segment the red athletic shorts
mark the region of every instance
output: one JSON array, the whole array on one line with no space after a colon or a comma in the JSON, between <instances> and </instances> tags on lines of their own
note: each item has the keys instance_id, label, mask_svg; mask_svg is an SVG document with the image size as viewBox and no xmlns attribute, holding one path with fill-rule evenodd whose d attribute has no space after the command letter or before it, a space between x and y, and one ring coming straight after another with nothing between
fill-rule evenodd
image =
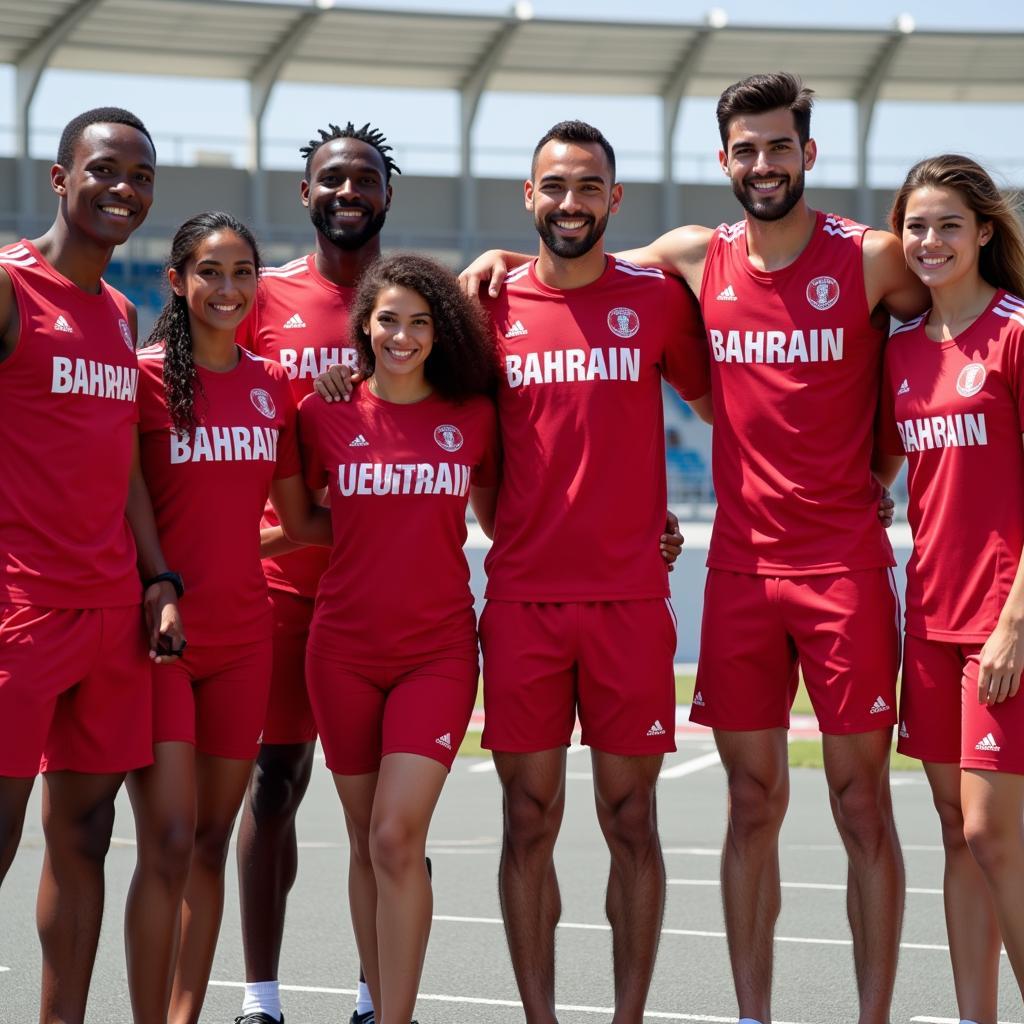
<instances>
[{"instance_id":1,"label":"red athletic shorts","mask_svg":"<svg viewBox=\"0 0 1024 1024\"><path fill-rule=\"evenodd\" d=\"M1024 774L1024 692L992 706L978 703L977 684L981 644L956 644L906 635L905 642L900 707L898 750L908 756L935 763L959 763L964 769L978 769Z\"/></svg>"},{"instance_id":2,"label":"red athletic shorts","mask_svg":"<svg viewBox=\"0 0 1024 1024\"><path fill-rule=\"evenodd\" d=\"M790 710L798 684L798 670L802 674L822 732L830 734L861 733L892 726L896 721L896 683L900 658L900 608L890 568L845 573L801 576L761 576L710 569L706 579L700 652L691 721L718 729L734 731L788 728Z\"/></svg>"},{"instance_id":3,"label":"red athletic shorts","mask_svg":"<svg viewBox=\"0 0 1024 1024\"><path fill-rule=\"evenodd\" d=\"M438 761L449 770L463 740L477 694L479 668L476 648L443 652L433 659L410 664L367 666L341 663L311 650L307 656L306 675L312 708L329 770L340 775L359 775L378 771L383 756L395 753L416 754Z\"/></svg>"},{"instance_id":4,"label":"red athletic shorts","mask_svg":"<svg viewBox=\"0 0 1024 1024\"><path fill-rule=\"evenodd\" d=\"M0 776L33 777L40 771L72 771L97 774L125 772L152 763L152 718L150 662L140 606L79 610L0 604Z\"/></svg>"},{"instance_id":5,"label":"red athletic shorts","mask_svg":"<svg viewBox=\"0 0 1024 1024\"><path fill-rule=\"evenodd\" d=\"M568 745L578 716L582 726L582 743L604 752L629 756L661 754L675 750L675 698L673 665L676 642L676 620L668 598L609 602L545 603L487 602L479 626L484 657L485 726L481 745L501 752L536 752Z\"/></svg>"},{"instance_id":6,"label":"red athletic shorts","mask_svg":"<svg viewBox=\"0 0 1024 1024\"><path fill-rule=\"evenodd\" d=\"M269 697L262 738L263 744L296 744L310 742L316 740L316 728L307 690L305 671L306 648L314 607L314 600L270 587L269 591L273 617L273 664Z\"/></svg>"},{"instance_id":7,"label":"red athletic shorts","mask_svg":"<svg viewBox=\"0 0 1024 1024\"><path fill-rule=\"evenodd\" d=\"M182 658L172 663L153 666L154 706L153 743L176 741L192 743L201 754L244 760L256 757L270 686L272 646L270 636L249 644L226 646L189 646Z\"/></svg>"}]
</instances>

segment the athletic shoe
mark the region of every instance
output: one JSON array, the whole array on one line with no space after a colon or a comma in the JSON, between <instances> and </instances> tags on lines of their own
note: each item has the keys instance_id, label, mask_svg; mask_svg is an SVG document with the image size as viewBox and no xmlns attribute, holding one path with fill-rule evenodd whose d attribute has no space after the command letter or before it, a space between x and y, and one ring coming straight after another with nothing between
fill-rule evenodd
<instances>
[{"instance_id":1,"label":"athletic shoe","mask_svg":"<svg viewBox=\"0 0 1024 1024\"><path fill-rule=\"evenodd\" d=\"M350 1019L350 1024L375 1024L374 1012L372 1009L361 1014L356 1011L354 1011Z\"/></svg>"},{"instance_id":2,"label":"athletic shoe","mask_svg":"<svg viewBox=\"0 0 1024 1024\"><path fill-rule=\"evenodd\" d=\"M284 1024L283 1012L280 1019L278 1020L263 1012L255 1012L240 1016L235 1018L234 1024Z\"/></svg>"}]
</instances>

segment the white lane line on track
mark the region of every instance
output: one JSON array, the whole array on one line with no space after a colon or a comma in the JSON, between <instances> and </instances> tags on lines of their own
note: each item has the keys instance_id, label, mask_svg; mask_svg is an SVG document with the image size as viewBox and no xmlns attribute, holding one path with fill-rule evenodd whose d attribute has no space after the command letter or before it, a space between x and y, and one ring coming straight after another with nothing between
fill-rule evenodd
<instances>
[{"instance_id":1,"label":"white lane line on track","mask_svg":"<svg viewBox=\"0 0 1024 1024\"><path fill-rule=\"evenodd\" d=\"M8 972L12 969L9 967L0 965L0 972Z\"/></svg>"},{"instance_id":2,"label":"white lane line on track","mask_svg":"<svg viewBox=\"0 0 1024 1024\"><path fill-rule=\"evenodd\" d=\"M960 1024L960 1018L949 1018L933 1016L915 1016L910 1019L912 1024ZM1015 1024L1015 1022L1000 1021L996 1024Z\"/></svg>"},{"instance_id":3,"label":"white lane line on track","mask_svg":"<svg viewBox=\"0 0 1024 1024\"><path fill-rule=\"evenodd\" d=\"M422 1001L504 1007L522 1009L522 1004L517 1000L419 993L416 1000ZM695 1022L699 1024L735 1024L735 1016L719 1016L646 1010L643 1017L650 1019ZM355 989L323 986L306 986L282 984L279 989L283 992L341 995L351 996L357 994ZM614 1008L574 1004L556 1004L555 1011L564 1012L591 1013L608 1017L614 1013ZM244 988L244 982L210 980L209 986L233 988ZM776 1021L775 1024L796 1024L796 1022Z\"/></svg>"},{"instance_id":4,"label":"white lane line on track","mask_svg":"<svg viewBox=\"0 0 1024 1024\"><path fill-rule=\"evenodd\" d=\"M659 779L674 779L686 776L721 763L717 750L665 768L660 772Z\"/></svg>"},{"instance_id":5,"label":"white lane line on track","mask_svg":"<svg viewBox=\"0 0 1024 1024\"><path fill-rule=\"evenodd\" d=\"M847 888L846 883L781 882L781 888L787 889L836 891L845 893ZM670 885L706 887L720 887L720 879L675 879L669 878L666 883ZM907 887L905 891L909 894L936 895L942 896L943 892L941 888Z\"/></svg>"},{"instance_id":6,"label":"white lane line on track","mask_svg":"<svg viewBox=\"0 0 1024 1024\"><path fill-rule=\"evenodd\" d=\"M775 935L775 943L835 946L852 947L852 940L848 938L819 938ZM433 920L437 922L496 925L503 925L501 918L491 918L449 915L434 915ZM665 927L660 934L684 937L715 938L726 938L725 931L715 931L671 928ZM559 922L558 928L566 930L610 931L610 925L598 923ZM949 945L926 943L902 942L901 949L909 950L949 952Z\"/></svg>"}]
</instances>

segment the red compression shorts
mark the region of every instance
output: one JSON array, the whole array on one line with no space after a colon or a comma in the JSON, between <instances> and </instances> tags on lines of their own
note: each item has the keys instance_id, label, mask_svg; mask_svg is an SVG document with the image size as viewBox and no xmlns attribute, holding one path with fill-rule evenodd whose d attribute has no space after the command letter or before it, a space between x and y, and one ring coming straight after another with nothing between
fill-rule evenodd
<instances>
[{"instance_id":1,"label":"red compression shorts","mask_svg":"<svg viewBox=\"0 0 1024 1024\"><path fill-rule=\"evenodd\" d=\"M273 663L270 691L262 739L263 744L299 744L315 741L317 733L306 685L305 666L307 641L314 608L314 600L291 593L271 588L269 591L273 617Z\"/></svg>"}]
</instances>

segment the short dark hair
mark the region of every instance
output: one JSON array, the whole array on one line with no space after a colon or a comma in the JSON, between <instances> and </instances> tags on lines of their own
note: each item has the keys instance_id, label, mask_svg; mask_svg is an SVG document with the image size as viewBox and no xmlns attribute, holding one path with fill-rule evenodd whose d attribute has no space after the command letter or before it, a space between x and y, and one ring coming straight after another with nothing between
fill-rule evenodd
<instances>
[{"instance_id":1,"label":"short dark hair","mask_svg":"<svg viewBox=\"0 0 1024 1024\"><path fill-rule=\"evenodd\" d=\"M64 168L70 168L73 162L74 148L82 136L86 128L94 124L122 124L136 129L146 137L155 154L155 144L150 133L140 118L125 109L117 107L99 107L84 112L69 121L63 130L59 141L56 162Z\"/></svg>"},{"instance_id":2,"label":"short dark hair","mask_svg":"<svg viewBox=\"0 0 1024 1024\"><path fill-rule=\"evenodd\" d=\"M393 147L387 144L386 138L379 129L372 128L368 122L358 130L350 120L344 128L329 123L328 130L317 129L320 139L311 139L307 145L299 148L300 155L305 157L305 176L308 181L314 154L326 143L335 139L350 138L363 142L377 150L384 165L386 183L390 183L392 173L401 174L401 170L390 155Z\"/></svg>"},{"instance_id":3,"label":"short dark hair","mask_svg":"<svg viewBox=\"0 0 1024 1024\"><path fill-rule=\"evenodd\" d=\"M441 397L458 402L475 395L496 393L500 371L499 357L493 331L480 306L462 292L452 272L432 259L418 254L398 253L373 263L361 277L357 294L349 313L349 333L359 357L360 369L369 376L375 371L375 360L369 335L364 329L381 291L393 286L405 288L420 294L428 305L434 321L434 344L424 364L425 378Z\"/></svg>"},{"instance_id":4,"label":"short dark hair","mask_svg":"<svg viewBox=\"0 0 1024 1024\"><path fill-rule=\"evenodd\" d=\"M616 160L613 148L602 132L593 126L581 120L566 120L556 124L545 133L538 142L534 150L531 165L531 180L535 175L538 156L543 147L550 141L569 143L598 144L603 150L610 166L612 180L614 183L616 172Z\"/></svg>"},{"instance_id":5,"label":"short dark hair","mask_svg":"<svg viewBox=\"0 0 1024 1024\"><path fill-rule=\"evenodd\" d=\"M729 122L735 117L746 114L758 114L782 108L788 109L792 113L801 146L810 139L810 123L814 91L804 86L800 77L786 71L777 73L752 75L728 87L720 96L716 110L723 149L728 149Z\"/></svg>"}]
</instances>

